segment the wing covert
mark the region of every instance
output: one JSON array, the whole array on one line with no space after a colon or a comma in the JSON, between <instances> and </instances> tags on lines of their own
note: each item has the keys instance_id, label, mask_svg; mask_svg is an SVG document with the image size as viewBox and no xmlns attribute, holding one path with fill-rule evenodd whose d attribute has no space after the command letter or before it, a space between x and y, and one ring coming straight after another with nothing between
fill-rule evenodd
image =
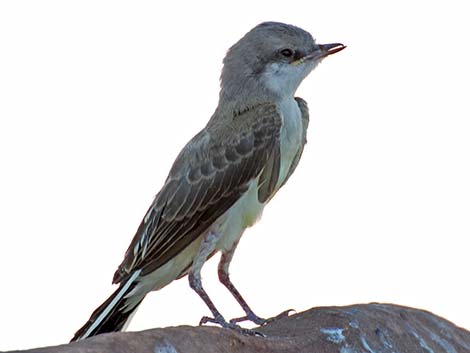
<instances>
[{"instance_id":1,"label":"wing covert","mask_svg":"<svg viewBox=\"0 0 470 353\"><path fill-rule=\"evenodd\" d=\"M114 276L113 283L117 283L127 278L133 270L142 268L142 275L150 273L164 264L179 253L209 228L212 223L229 209L247 189L250 181L259 176L265 166L279 147L280 130L282 122L276 107L270 104L260 104L234 116L231 120L217 119L198 134L183 148L176 160L163 187L157 195L140 225L127 251L124 259Z\"/></svg>"}]
</instances>

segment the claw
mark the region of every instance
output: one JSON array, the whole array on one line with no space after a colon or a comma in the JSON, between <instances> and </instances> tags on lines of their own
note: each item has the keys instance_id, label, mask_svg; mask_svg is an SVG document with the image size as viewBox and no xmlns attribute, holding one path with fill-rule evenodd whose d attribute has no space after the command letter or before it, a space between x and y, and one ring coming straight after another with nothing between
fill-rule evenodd
<instances>
[{"instance_id":1,"label":"claw","mask_svg":"<svg viewBox=\"0 0 470 353\"><path fill-rule=\"evenodd\" d=\"M295 313L296 311L293 309L287 309L276 316L268 319L266 320L265 321L264 325L266 325L267 324L289 316L290 313L293 312Z\"/></svg>"},{"instance_id":2,"label":"claw","mask_svg":"<svg viewBox=\"0 0 470 353\"><path fill-rule=\"evenodd\" d=\"M215 319L207 316L204 316L200 319L199 326L201 326L207 323L208 322L214 323L218 323Z\"/></svg>"}]
</instances>

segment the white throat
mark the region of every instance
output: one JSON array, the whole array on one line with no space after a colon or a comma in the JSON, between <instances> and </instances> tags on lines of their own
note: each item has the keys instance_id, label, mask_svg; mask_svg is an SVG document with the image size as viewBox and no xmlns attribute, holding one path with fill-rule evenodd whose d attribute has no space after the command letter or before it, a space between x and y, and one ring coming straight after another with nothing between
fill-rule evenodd
<instances>
[{"instance_id":1,"label":"white throat","mask_svg":"<svg viewBox=\"0 0 470 353\"><path fill-rule=\"evenodd\" d=\"M313 61L295 65L284 63L272 63L267 66L263 74L262 79L264 84L267 89L278 97L282 99L289 97L293 98L296 91L302 81L314 68L318 64Z\"/></svg>"}]
</instances>

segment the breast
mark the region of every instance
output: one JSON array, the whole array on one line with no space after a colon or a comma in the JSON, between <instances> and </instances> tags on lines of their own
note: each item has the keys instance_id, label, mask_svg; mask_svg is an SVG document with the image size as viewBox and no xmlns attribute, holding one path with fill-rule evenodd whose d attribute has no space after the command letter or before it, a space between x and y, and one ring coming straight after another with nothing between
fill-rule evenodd
<instances>
[{"instance_id":1,"label":"breast","mask_svg":"<svg viewBox=\"0 0 470 353\"><path fill-rule=\"evenodd\" d=\"M215 225L214 230L220 232L225 235L218 241L217 248L220 250L229 250L239 240L245 229L253 225L261 217L265 204L259 202L258 195L258 178L250 182L248 189L232 207L219 218ZM277 189L281 186L288 174L292 162L302 145L302 129L301 113L297 103L293 98L282 101L279 107L283 121L280 144L281 150L281 159L279 177L277 184Z\"/></svg>"},{"instance_id":2,"label":"breast","mask_svg":"<svg viewBox=\"0 0 470 353\"><path fill-rule=\"evenodd\" d=\"M293 160L296 155L302 146L303 126L302 128L301 113L298 104L293 98L283 100L279 105L279 107L282 117L283 123L281 131L281 139L280 143L281 149L281 161L279 179L277 187L280 187L286 178Z\"/></svg>"}]
</instances>

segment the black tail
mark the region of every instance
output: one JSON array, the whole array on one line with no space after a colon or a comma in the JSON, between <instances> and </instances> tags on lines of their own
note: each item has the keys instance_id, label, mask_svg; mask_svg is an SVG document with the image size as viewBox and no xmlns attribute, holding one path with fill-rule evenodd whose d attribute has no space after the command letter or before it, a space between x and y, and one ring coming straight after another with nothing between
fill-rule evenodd
<instances>
[{"instance_id":1,"label":"black tail","mask_svg":"<svg viewBox=\"0 0 470 353\"><path fill-rule=\"evenodd\" d=\"M102 304L93 312L90 318L84 326L77 331L71 341L71 342L76 341L100 334L104 333L121 331L144 297L132 301L132 305L128 300L127 295L135 288L136 284L135 280L138 276L138 271L131 276L126 282L122 283L118 289Z\"/></svg>"}]
</instances>

